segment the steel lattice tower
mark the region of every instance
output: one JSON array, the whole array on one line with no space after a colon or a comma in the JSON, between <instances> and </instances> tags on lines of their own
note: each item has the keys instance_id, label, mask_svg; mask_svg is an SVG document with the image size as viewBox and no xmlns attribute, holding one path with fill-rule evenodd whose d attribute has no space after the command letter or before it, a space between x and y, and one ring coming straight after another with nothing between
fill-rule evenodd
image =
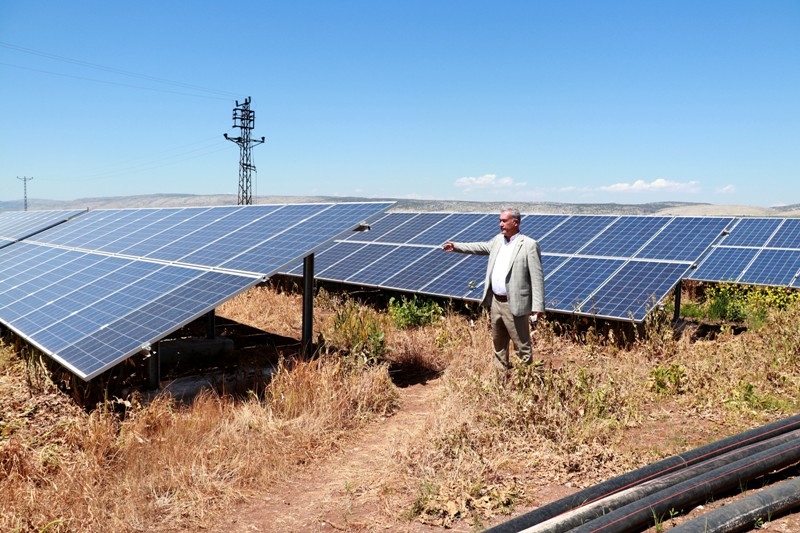
<instances>
[{"instance_id":1,"label":"steel lattice tower","mask_svg":"<svg viewBox=\"0 0 800 533\"><path fill-rule=\"evenodd\" d=\"M253 204L252 181L252 173L257 169L252 162L251 148L265 142L263 135L260 140L251 140L251 133L254 127L255 114L250 108L251 98L247 97L242 104L236 101L236 106L233 110L233 128L241 129L239 137L230 137L224 133L224 138L239 145L240 155L238 205L249 205Z\"/></svg>"},{"instance_id":2,"label":"steel lattice tower","mask_svg":"<svg viewBox=\"0 0 800 533\"><path fill-rule=\"evenodd\" d=\"M17 179L23 181L24 185L24 211L28 210L27 184L27 182L34 179L33 177L28 178L28 177L19 178L17 175Z\"/></svg>"}]
</instances>

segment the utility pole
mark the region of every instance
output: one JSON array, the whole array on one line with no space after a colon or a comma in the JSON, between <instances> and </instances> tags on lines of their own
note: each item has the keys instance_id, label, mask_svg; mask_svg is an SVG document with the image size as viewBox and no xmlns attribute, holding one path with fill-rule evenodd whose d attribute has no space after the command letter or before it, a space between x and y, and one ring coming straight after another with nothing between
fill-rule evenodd
<instances>
[{"instance_id":1,"label":"utility pole","mask_svg":"<svg viewBox=\"0 0 800 533\"><path fill-rule=\"evenodd\" d=\"M27 211L28 206L27 197L27 182L32 180L34 179L33 177L27 178L29 177L24 177L20 178L18 175L17 178L18 179L24 182L24 211Z\"/></svg>"},{"instance_id":2,"label":"utility pole","mask_svg":"<svg viewBox=\"0 0 800 533\"><path fill-rule=\"evenodd\" d=\"M241 105L237 99L233 114L233 127L241 130L239 137L230 137L225 133L224 138L237 144L240 148L240 159L239 176L238 205L251 205L253 201L251 174L257 169L252 163L251 148L265 142L265 136L255 140L251 140L251 132L254 127L254 112L250 108L251 98L247 97Z\"/></svg>"}]
</instances>

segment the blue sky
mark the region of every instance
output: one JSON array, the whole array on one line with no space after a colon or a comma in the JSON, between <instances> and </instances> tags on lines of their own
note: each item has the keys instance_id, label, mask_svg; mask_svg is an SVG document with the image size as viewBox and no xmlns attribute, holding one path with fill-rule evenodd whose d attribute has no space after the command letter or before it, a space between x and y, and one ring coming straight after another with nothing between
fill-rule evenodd
<instances>
[{"instance_id":1,"label":"blue sky","mask_svg":"<svg viewBox=\"0 0 800 533\"><path fill-rule=\"evenodd\" d=\"M237 194L239 149L222 135L239 133L231 127L234 103L250 95L256 116L253 137L267 136L266 143L253 149L256 195L328 195L459 200L640 203L660 200L765 206L800 203L800 1L779 1L416 1L273 1L228 3L197 1L0 1L0 201L22 199L23 183L15 178L28 176L28 198L59 199L162 193Z\"/></svg>"}]
</instances>

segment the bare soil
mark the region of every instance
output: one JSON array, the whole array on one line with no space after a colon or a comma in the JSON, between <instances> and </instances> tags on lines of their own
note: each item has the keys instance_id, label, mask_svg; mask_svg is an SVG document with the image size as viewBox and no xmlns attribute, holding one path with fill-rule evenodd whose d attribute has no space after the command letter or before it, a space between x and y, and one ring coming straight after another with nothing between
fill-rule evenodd
<instances>
[{"instance_id":1,"label":"bare soil","mask_svg":"<svg viewBox=\"0 0 800 533\"><path fill-rule=\"evenodd\" d=\"M394 451L403 440L417 438L426 427L441 388L441 378L401 387L399 408L395 414L375 422L361 431L354 432L337 452L321 460L299 465L295 475L264 489L247 502L233 508L217 522L214 533L293 532L356 532L395 531L409 533L441 532L444 528L396 515L399 501L413 502L414 494L399 495L382 493L382 473L388 470L393 460ZM653 442L669 442L682 441L691 447L714 440L721 429L720 421L711 417L685 415L665 405L649 416L648 423L632 431L625 443L632 448L651 446ZM589 479L579 487L572 483L553 483L551 473L543 472L540 477L527 480L525 490L530 504L516 507L511 516L495 516L478 525L463 520L446 529L455 532L480 531L573 493L600 480ZM758 490L730 494L696 507L686 514L666 520L660 527L664 531ZM800 514L777 517L762 525L760 529L785 533L800 532ZM647 533L659 533L654 526Z\"/></svg>"},{"instance_id":2,"label":"bare soil","mask_svg":"<svg viewBox=\"0 0 800 533\"><path fill-rule=\"evenodd\" d=\"M417 438L424 429L441 388L441 379L400 387L400 409L392 416L381 419L360 432L354 433L339 451L321 461L299 466L295 476L269 487L250 501L233 509L219 520L217 527L210 531L217 533L290 532L323 532L346 531L350 532L391 531L418 533L442 531L442 527L430 525L393 515L389 507L390 500L413 500L414 494L400 495L382 494L380 489L382 474L393 460L393 453L397 444L404 440ZM560 498L578 490L570 486L547 485L534 488L538 503L546 503ZM463 521L448 530L456 532L476 531L475 525ZM508 516L499 516L484 523L481 528L505 521ZM535 507L517 508L519 514Z\"/></svg>"}]
</instances>

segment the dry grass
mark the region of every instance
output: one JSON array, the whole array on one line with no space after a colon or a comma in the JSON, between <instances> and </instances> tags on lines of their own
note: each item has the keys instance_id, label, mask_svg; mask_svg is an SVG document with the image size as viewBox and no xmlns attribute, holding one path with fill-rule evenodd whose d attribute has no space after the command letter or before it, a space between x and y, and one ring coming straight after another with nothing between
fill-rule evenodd
<instances>
[{"instance_id":1,"label":"dry grass","mask_svg":"<svg viewBox=\"0 0 800 533\"><path fill-rule=\"evenodd\" d=\"M450 313L437 323L416 329L396 330L384 313L358 306L358 322L368 331L374 321L385 334L383 358L395 365L443 371L441 395L421 437L393 443L394 463L380 475L387 520L416 520L446 526L463 520L478 526L489 517L537 499L532 487L549 482L585 486L665 456L796 411L800 401L800 307L772 316L760 332L724 333L712 341L675 338L662 322L650 323L647 334L627 348L584 332L580 343L556 332L553 323L541 323L534 338L542 363L516 370L507 382L497 378L488 362L490 340L486 317L471 319ZM33 358L22 358L6 343L0 349L0 531L189 531L208 526L220 512L303 464L312 464L339 447L346 434L397 408L397 395L386 364L371 364L349 344L360 330L354 326L346 337L335 322L348 301L323 293L316 305L315 329L321 336L323 351L312 361L283 360L263 395L237 400L205 393L186 406L162 397L144 405L135 398L111 401L87 413L59 392ZM300 327L300 296L259 287L223 305L217 313L268 331L298 338Z\"/></svg>"},{"instance_id":2,"label":"dry grass","mask_svg":"<svg viewBox=\"0 0 800 533\"><path fill-rule=\"evenodd\" d=\"M2 346L0 445L0 531L188 531L207 526L219 512L300 465L334 450L344 433L395 408L396 395L385 366L363 367L333 356L293 364L281 363L262 399L254 396L241 402L206 393L184 407L163 396L147 404L124 400L111 401L88 414L75 406L41 375L35 364L18 359L7 344ZM126 403L124 417L114 410ZM38 376L33 380L25 378L32 373Z\"/></svg>"}]
</instances>

